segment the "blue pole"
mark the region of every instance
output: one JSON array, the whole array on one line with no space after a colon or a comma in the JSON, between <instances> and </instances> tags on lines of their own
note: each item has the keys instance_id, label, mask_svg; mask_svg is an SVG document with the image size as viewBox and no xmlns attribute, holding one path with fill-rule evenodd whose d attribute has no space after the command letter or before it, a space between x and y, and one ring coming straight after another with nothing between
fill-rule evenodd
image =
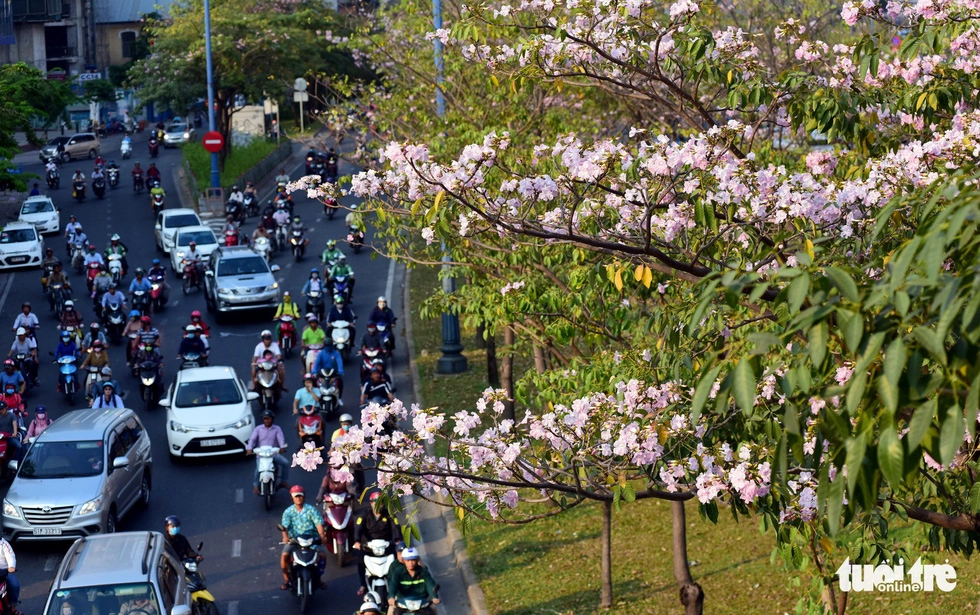
<instances>
[{"instance_id":1,"label":"blue pole","mask_svg":"<svg viewBox=\"0 0 980 615\"><path fill-rule=\"evenodd\" d=\"M209 0L204 0L204 18L206 53L206 69L208 100L209 131L216 131L212 54L210 14L210 4ZM210 183L212 188L220 188L220 177L218 155L216 152L211 155L211 166Z\"/></svg>"},{"instance_id":2,"label":"blue pole","mask_svg":"<svg viewBox=\"0 0 980 615\"><path fill-rule=\"evenodd\" d=\"M437 114L441 119L445 113L445 100L442 85L444 77L443 43L438 37L434 39L434 54L436 73L436 104ZM435 31L443 28L442 11L442 0L433 0L433 19Z\"/></svg>"}]
</instances>

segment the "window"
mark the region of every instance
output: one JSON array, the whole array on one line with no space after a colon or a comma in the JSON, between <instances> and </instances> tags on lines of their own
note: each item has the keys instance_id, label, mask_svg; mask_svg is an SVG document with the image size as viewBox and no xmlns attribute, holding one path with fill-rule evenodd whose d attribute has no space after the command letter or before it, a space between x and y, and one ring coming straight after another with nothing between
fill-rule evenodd
<instances>
[{"instance_id":1,"label":"window","mask_svg":"<svg viewBox=\"0 0 980 615\"><path fill-rule=\"evenodd\" d=\"M180 383L176 392L176 399L174 405L180 408L202 407L209 406L238 404L242 402L242 398L234 380L230 379Z\"/></svg>"},{"instance_id":2,"label":"window","mask_svg":"<svg viewBox=\"0 0 980 615\"><path fill-rule=\"evenodd\" d=\"M164 602L165 612L170 613L173 608L177 593L178 579L176 571L174 567L166 557L161 557L160 571L160 587Z\"/></svg>"},{"instance_id":3,"label":"window","mask_svg":"<svg viewBox=\"0 0 980 615\"><path fill-rule=\"evenodd\" d=\"M34 229L12 229L8 230L0 231L0 244L12 244L36 241L37 237Z\"/></svg>"},{"instance_id":4,"label":"window","mask_svg":"<svg viewBox=\"0 0 980 615\"><path fill-rule=\"evenodd\" d=\"M133 443L136 443L139 439L143 431L142 427L139 423L135 418L131 417L126 422L125 426L131 439Z\"/></svg>"},{"instance_id":5,"label":"window","mask_svg":"<svg viewBox=\"0 0 980 615\"><path fill-rule=\"evenodd\" d=\"M30 447L18 477L34 479L95 476L101 473L103 465L103 441L53 442L39 441Z\"/></svg>"},{"instance_id":6,"label":"window","mask_svg":"<svg viewBox=\"0 0 980 615\"><path fill-rule=\"evenodd\" d=\"M231 276L259 274L268 272L268 267L264 258L259 256L239 258L230 258L219 262L217 276Z\"/></svg>"},{"instance_id":7,"label":"window","mask_svg":"<svg viewBox=\"0 0 980 615\"><path fill-rule=\"evenodd\" d=\"M121 32L120 36L122 47L122 56L125 58L133 58L136 54L136 33L132 31Z\"/></svg>"},{"instance_id":8,"label":"window","mask_svg":"<svg viewBox=\"0 0 980 615\"><path fill-rule=\"evenodd\" d=\"M123 456L127 454L131 448L134 442L131 432L127 429L125 425L121 425L115 429L115 433L119 443L119 449L123 452L118 456Z\"/></svg>"}]
</instances>

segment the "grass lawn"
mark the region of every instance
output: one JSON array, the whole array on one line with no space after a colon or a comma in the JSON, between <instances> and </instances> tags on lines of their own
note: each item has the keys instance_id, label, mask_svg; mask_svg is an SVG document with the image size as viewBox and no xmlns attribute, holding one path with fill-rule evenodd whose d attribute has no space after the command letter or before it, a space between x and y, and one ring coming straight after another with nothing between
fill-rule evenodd
<instances>
[{"instance_id":1,"label":"grass lawn","mask_svg":"<svg viewBox=\"0 0 980 615\"><path fill-rule=\"evenodd\" d=\"M582 615L599 612L600 566L599 560L601 509L596 505L587 505L552 518L520 526L493 524L469 519L463 528L470 556L492 615ZM688 503L688 556L693 561L692 574L705 591L705 614L778 615L792 612L803 589L795 586L793 576L769 560L775 541L772 535L759 534L757 522L750 519L736 523L722 509L717 526L700 520L695 503ZM607 612L625 615L683 613L672 571L670 503L649 500L624 506L613 518L614 608ZM435 268L414 268L411 275L412 324L421 384L421 398L427 406L437 406L450 413L469 407L486 386L486 351L472 348L474 332L463 330L462 337L471 371L457 376L435 376L441 338L440 319L420 320L417 307L439 284ZM948 557L958 576L957 588L951 593L851 593L847 613L857 615L943 615L975 613L980 593L980 558ZM515 360L515 374L530 366L526 360ZM941 564L945 554L931 554ZM807 585L810 577L800 577L799 582Z\"/></svg>"},{"instance_id":2,"label":"grass lawn","mask_svg":"<svg viewBox=\"0 0 980 615\"><path fill-rule=\"evenodd\" d=\"M226 189L239 177L261 161L278 148L277 143L255 138L248 146L233 148L228 157L221 175L223 182L227 181ZM211 169L211 154L204 149L201 143L197 141L182 146L183 157L187 160L193 174L198 187L208 185Z\"/></svg>"}]
</instances>

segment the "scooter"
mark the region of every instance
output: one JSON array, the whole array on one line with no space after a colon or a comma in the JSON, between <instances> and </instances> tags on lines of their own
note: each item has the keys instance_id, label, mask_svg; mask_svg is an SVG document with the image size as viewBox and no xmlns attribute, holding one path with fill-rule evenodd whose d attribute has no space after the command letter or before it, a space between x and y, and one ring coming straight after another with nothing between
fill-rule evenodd
<instances>
[{"instance_id":1,"label":"scooter","mask_svg":"<svg viewBox=\"0 0 980 615\"><path fill-rule=\"evenodd\" d=\"M243 202L244 214L246 216L257 216L259 213L258 200L254 193L245 193Z\"/></svg>"},{"instance_id":2,"label":"scooter","mask_svg":"<svg viewBox=\"0 0 980 615\"><path fill-rule=\"evenodd\" d=\"M371 371L375 366L380 364L383 370L385 369L384 362L380 357L381 352L381 348L364 348L361 352L363 356L360 371L361 383L366 382L369 377Z\"/></svg>"},{"instance_id":3,"label":"scooter","mask_svg":"<svg viewBox=\"0 0 980 615\"><path fill-rule=\"evenodd\" d=\"M28 368L29 355L22 353L18 353L13 356L16 364L16 369L23 377L25 384L25 393L29 390L34 387L32 378L30 376L30 371Z\"/></svg>"},{"instance_id":4,"label":"scooter","mask_svg":"<svg viewBox=\"0 0 980 615\"><path fill-rule=\"evenodd\" d=\"M333 294L342 296L346 305L352 302L352 298L349 280L349 276L343 275L333 276L332 282L333 290Z\"/></svg>"},{"instance_id":5,"label":"scooter","mask_svg":"<svg viewBox=\"0 0 980 615\"><path fill-rule=\"evenodd\" d=\"M319 386L320 400L320 411L323 416L324 420L330 420L337 411L340 397L336 379L336 371L333 369L321 369L319 374L320 378Z\"/></svg>"},{"instance_id":6,"label":"scooter","mask_svg":"<svg viewBox=\"0 0 980 615\"><path fill-rule=\"evenodd\" d=\"M424 611L427 613L432 611L428 610L432 603L427 599L411 599L400 597L396 603L401 612L406 614L415 613L419 613Z\"/></svg>"},{"instance_id":7,"label":"scooter","mask_svg":"<svg viewBox=\"0 0 980 615\"><path fill-rule=\"evenodd\" d=\"M96 366L90 365L86 368L87 372L85 379L84 390L86 395L91 399L93 399L98 396L98 391L95 390L97 385L101 378L100 368Z\"/></svg>"},{"instance_id":8,"label":"scooter","mask_svg":"<svg viewBox=\"0 0 980 615\"><path fill-rule=\"evenodd\" d=\"M86 185L84 181L74 181L73 184L73 191L72 195L76 200L78 202L82 202L85 198L85 189Z\"/></svg>"},{"instance_id":9,"label":"scooter","mask_svg":"<svg viewBox=\"0 0 980 615\"><path fill-rule=\"evenodd\" d=\"M329 323L332 328L331 333L331 340L335 347L340 353L344 361L349 360L351 354L350 343L351 334L350 330L351 322L343 320L336 320Z\"/></svg>"},{"instance_id":10,"label":"scooter","mask_svg":"<svg viewBox=\"0 0 980 615\"><path fill-rule=\"evenodd\" d=\"M315 447L319 448L323 446L323 422L315 407L311 405L307 405L300 409L300 415L297 424L298 433L301 446L308 442L313 442Z\"/></svg>"},{"instance_id":11,"label":"scooter","mask_svg":"<svg viewBox=\"0 0 980 615\"><path fill-rule=\"evenodd\" d=\"M140 390L141 398L144 402L147 410L151 410L158 404L160 397L160 391L158 364L150 361L139 363Z\"/></svg>"},{"instance_id":12,"label":"scooter","mask_svg":"<svg viewBox=\"0 0 980 615\"><path fill-rule=\"evenodd\" d=\"M394 340L392 332L388 330L388 326L386 322L379 322L374 324L376 324L377 330L382 339L383 347L387 361L390 363L392 359L394 347Z\"/></svg>"},{"instance_id":13,"label":"scooter","mask_svg":"<svg viewBox=\"0 0 980 615\"><path fill-rule=\"evenodd\" d=\"M115 168L109 168L107 171L108 181L110 188L115 189L119 184L119 169Z\"/></svg>"},{"instance_id":14,"label":"scooter","mask_svg":"<svg viewBox=\"0 0 980 615\"><path fill-rule=\"evenodd\" d=\"M256 377L260 390L260 397L263 410L274 410L280 396L280 390L277 365L277 361L266 361L264 360L257 363Z\"/></svg>"},{"instance_id":15,"label":"scooter","mask_svg":"<svg viewBox=\"0 0 980 615\"><path fill-rule=\"evenodd\" d=\"M318 320L322 321L324 317L325 306L322 293L317 291L311 291L307 294L306 309L305 308L306 313L312 313L317 316Z\"/></svg>"},{"instance_id":16,"label":"scooter","mask_svg":"<svg viewBox=\"0 0 980 615\"><path fill-rule=\"evenodd\" d=\"M252 450L256 458L257 469L259 474L259 496L264 499L265 507L267 511L271 509L273 497L277 489L279 482L278 468L274 462L274 458L279 452L278 448L271 446L260 446Z\"/></svg>"},{"instance_id":17,"label":"scooter","mask_svg":"<svg viewBox=\"0 0 980 615\"><path fill-rule=\"evenodd\" d=\"M132 309L139 311L141 315L148 315L150 308L149 299L145 290L134 290L132 294Z\"/></svg>"},{"instance_id":18,"label":"scooter","mask_svg":"<svg viewBox=\"0 0 980 615\"><path fill-rule=\"evenodd\" d=\"M75 357L64 356L57 359L56 363L59 365L59 376L58 383L61 391L65 396L69 407L74 406L74 398L77 391L77 386L76 375L77 369Z\"/></svg>"},{"instance_id":19,"label":"scooter","mask_svg":"<svg viewBox=\"0 0 980 615\"><path fill-rule=\"evenodd\" d=\"M148 142L149 152L151 158L157 158L159 151L159 143L156 137L151 137Z\"/></svg>"},{"instance_id":20,"label":"scooter","mask_svg":"<svg viewBox=\"0 0 980 615\"><path fill-rule=\"evenodd\" d=\"M274 235L277 251L284 251L289 244L288 239L288 224L284 224L278 226Z\"/></svg>"},{"instance_id":21,"label":"scooter","mask_svg":"<svg viewBox=\"0 0 980 615\"><path fill-rule=\"evenodd\" d=\"M196 288L201 289L201 277L198 270L196 261L185 260L182 261L183 269L182 273L183 277L183 292L185 295L189 294L191 288Z\"/></svg>"},{"instance_id":22,"label":"scooter","mask_svg":"<svg viewBox=\"0 0 980 615\"><path fill-rule=\"evenodd\" d=\"M324 202L324 212L328 219L333 220L336 214L339 209L339 204L337 200L333 198L327 198Z\"/></svg>"},{"instance_id":23,"label":"scooter","mask_svg":"<svg viewBox=\"0 0 980 615\"><path fill-rule=\"evenodd\" d=\"M269 239L265 237L257 237L253 243L253 249L268 262L271 260L272 245Z\"/></svg>"},{"instance_id":24,"label":"scooter","mask_svg":"<svg viewBox=\"0 0 980 615\"><path fill-rule=\"evenodd\" d=\"M201 367L205 365L204 357L200 354L196 353L185 353L180 355L181 363L179 369L181 370Z\"/></svg>"},{"instance_id":25,"label":"scooter","mask_svg":"<svg viewBox=\"0 0 980 615\"><path fill-rule=\"evenodd\" d=\"M284 314L280 316L279 337L278 341L283 357L288 358L290 357L295 338L295 327L292 316Z\"/></svg>"},{"instance_id":26,"label":"scooter","mask_svg":"<svg viewBox=\"0 0 980 615\"><path fill-rule=\"evenodd\" d=\"M323 344L310 344L308 348L305 359L306 373L312 373L316 357L323 348Z\"/></svg>"},{"instance_id":27,"label":"scooter","mask_svg":"<svg viewBox=\"0 0 980 615\"><path fill-rule=\"evenodd\" d=\"M305 253L305 247L306 241L302 230L293 230L289 241L296 262L300 262Z\"/></svg>"},{"instance_id":28,"label":"scooter","mask_svg":"<svg viewBox=\"0 0 980 615\"><path fill-rule=\"evenodd\" d=\"M224 238L224 245L227 247L235 246L239 245L239 234L235 231L230 229L225 231Z\"/></svg>"},{"instance_id":29,"label":"scooter","mask_svg":"<svg viewBox=\"0 0 980 615\"><path fill-rule=\"evenodd\" d=\"M167 302L168 298L166 293L163 274L158 273L147 276L151 284L151 289L150 294L154 312L159 312Z\"/></svg>"},{"instance_id":30,"label":"scooter","mask_svg":"<svg viewBox=\"0 0 980 615\"><path fill-rule=\"evenodd\" d=\"M364 234L362 230L361 231L357 225L353 225L348 228L348 236L347 238L348 242L352 247L355 254L358 254L363 246L364 238Z\"/></svg>"},{"instance_id":31,"label":"scooter","mask_svg":"<svg viewBox=\"0 0 980 615\"><path fill-rule=\"evenodd\" d=\"M323 517L329 527L328 532L329 548L336 557L338 568L343 568L349 549L349 530L350 522L353 512L353 496L348 492L342 493L329 493L324 496L323 507Z\"/></svg>"},{"instance_id":32,"label":"scooter","mask_svg":"<svg viewBox=\"0 0 980 615\"><path fill-rule=\"evenodd\" d=\"M126 159L130 158L132 151L131 142L127 140L123 140L120 147L120 151L122 159Z\"/></svg>"},{"instance_id":33,"label":"scooter","mask_svg":"<svg viewBox=\"0 0 980 615\"><path fill-rule=\"evenodd\" d=\"M235 222L242 222L243 215L242 214L242 204L236 201L229 201L225 205L225 217L231 216Z\"/></svg>"},{"instance_id":34,"label":"scooter","mask_svg":"<svg viewBox=\"0 0 980 615\"><path fill-rule=\"evenodd\" d=\"M55 313L58 319L60 319L64 310L64 304L66 300L66 293L62 284L51 284L49 291L52 295Z\"/></svg>"},{"instance_id":35,"label":"scooter","mask_svg":"<svg viewBox=\"0 0 980 615\"><path fill-rule=\"evenodd\" d=\"M391 566L395 560L395 555L388 553L390 542L382 539L368 541L364 548L365 583L368 590L376 592L382 598L382 604L387 604L388 597L387 586L387 576Z\"/></svg>"},{"instance_id":36,"label":"scooter","mask_svg":"<svg viewBox=\"0 0 980 615\"><path fill-rule=\"evenodd\" d=\"M72 244L71 260L71 264L76 274L81 274L84 269L84 255L85 251L82 244Z\"/></svg>"},{"instance_id":37,"label":"scooter","mask_svg":"<svg viewBox=\"0 0 980 615\"><path fill-rule=\"evenodd\" d=\"M142 173L133 176L133 188L135 193L141 194L145 185L144 180Z\"/></svg>"},{"instance_id":38,"label":"scooter","mask_svg":"<svg viewBox=\"0 0 980 615\"><path fill-rule=\"evenodd\" d=\"M14 437L12 433L6 432L0 432L0 482L5 482L13 477L10 475L14 472L16 467L15 460L10 459L9 439ZM3 601L7 602L5 577L2 582L0 597ZM3 614L13 613L12 605L7 604L6 608L11 610L4 610ZM14 467L10 467L13 463Z\"/></svg>"},{"instance_id":39,"label":"scooter","mask_svg":"<svg viewBox=\"0 0 980 615\"><path fill-rule=\"evenodd\" d=\"M99 200L100 199L104 198L106 191L106 183L104 178L94 178L93 181L93 191Z\"/></svg>"},{"instance_id":40,"label":"scooter","mask_svg":"<svg viewBox=\"0 0 980 615\"><path fill-rule=\"evenodd\" d=\"M47 185L49 189L58 189L60 185L60 175L56 169L52 169L47 172Z\"/></svg>"},{"instance_id":41,"label":"scooter","mask_svg":"<svg viewBox=\"0 0 980 615\"><path fill-rule=\"evenodd\" d=\"M118 254L112 254L108 256L108 271L113 282L118 285L121 281L122 277L122 257Z\"/></svg>"},{"instance_id":42,"label":"scooter","mask_svg":"<svg viewBox=\"0 0 980 615\"><path fill-rule=\"evenodd\" d=\"M125 317L121 305L110 305L105 310L103 315L107 332L111 341L115 345L120 345L122 332L125 327Z\"/></svg>"},{"instance_id":43,"label":"scooter","mask_svg":"<svg viewBox=\"0 0 980 615\"><path fill-rule=\"evenodd\" d=\"M290 539L289 543L298 547L292 551L292 560L290 568L290 582L300 603L300 612L305 615L309 613L313 596L319 586L319 578L318 553L314 546L320 542L319 536L306 534ZM280 529L284 530L283 526L279 525Z\"/></svg>"},{"instance_id":44,"label":"scooter","mask_svg":"<svg viewBox=\"0 0 980 615\"><path fill-rule=\"evenodd\" d=\"M185 569L185 578L188 590L191 592L191 598L193 602L193 607L192 612L196 615L219 615L219 611L215 604L215 598L207 589L206 578L200 570L198 561L194 558L185 558L182 563ZM198 545L197 551L200 552L203 547L203 542Z\"/></svg>"},{"instance_id":45,"label":"scooter","mask_svg":"<svg viewBox=\"0 0 980 615\"><path fill-rule=\"evenodd\" d=\"M151 205L154 216L164 209L164 195L159 193L151 194Z\"/></svg>"}]
</instances>

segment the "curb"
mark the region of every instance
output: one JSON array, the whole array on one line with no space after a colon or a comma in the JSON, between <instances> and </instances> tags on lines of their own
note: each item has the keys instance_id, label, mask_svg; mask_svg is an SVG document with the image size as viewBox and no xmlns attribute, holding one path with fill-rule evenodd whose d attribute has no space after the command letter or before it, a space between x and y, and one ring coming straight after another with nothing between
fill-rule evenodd
<instances>
[{"instance_id":1,"label":"curb","mask_svg":"<svg viewBox=\"0 0 980 615\"><path fill-rule=\"evenodd\" d=\"M452 543L452 550L456 564L459 568L466 587L473 615L489 615L485 601L485 597L469 558L463 538L456 526L453 510L449 507L442 507L441 518L446 528L446 532ZM403 285L403 312L406 316L405 321L406 341L409 358L412 383L418 403L423 407L423 402L421 398L421 383L416 358L411 314L410 285L411 269L406 267L405 278Z\"/></svg>"}]
</instances>

